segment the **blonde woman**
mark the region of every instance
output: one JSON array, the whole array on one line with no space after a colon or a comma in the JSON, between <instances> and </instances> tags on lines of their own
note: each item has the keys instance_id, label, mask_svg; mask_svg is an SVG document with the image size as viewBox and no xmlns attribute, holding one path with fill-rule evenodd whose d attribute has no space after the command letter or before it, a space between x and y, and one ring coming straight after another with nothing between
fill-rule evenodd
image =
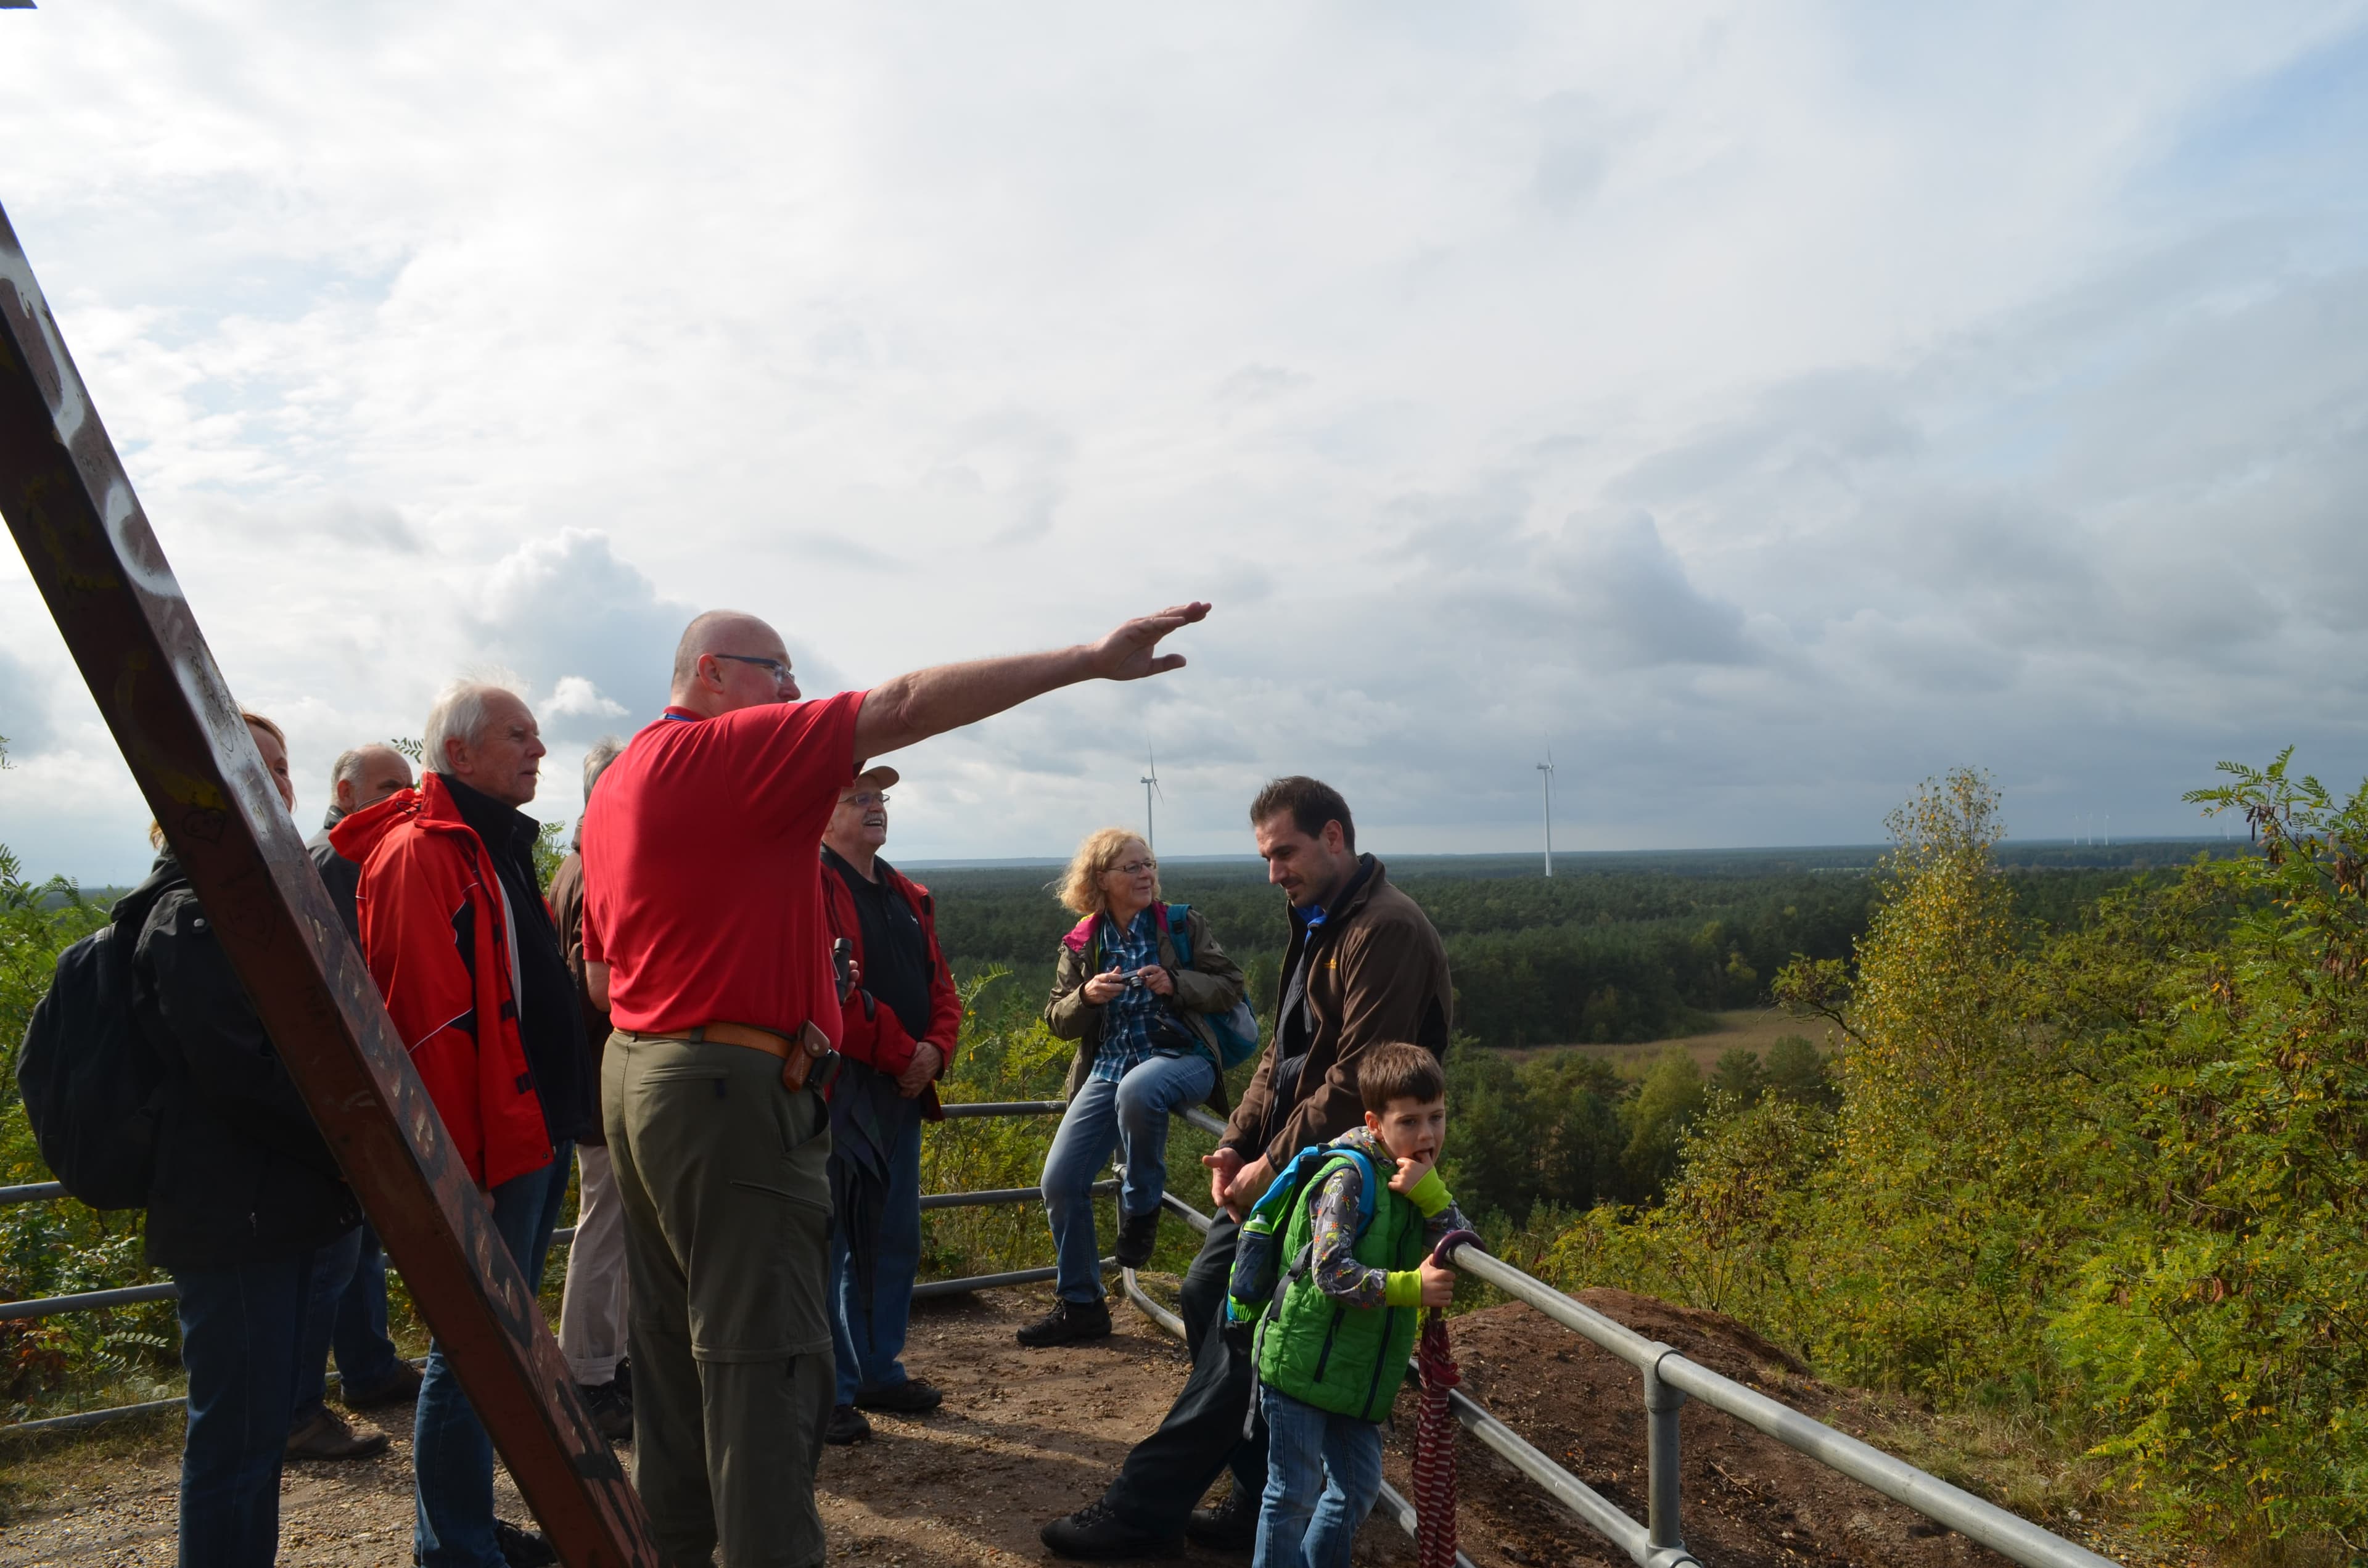
<instances>
[{"instance_id":1,"label":"blonde woman","mask_svg":"<svg viewBox=\"0 0 2368 1568\"><path fill-rule=\"evenodd\" d=\"M1220 1048L1208 1017L1231 1012L1243 996L1243 972L1221 949L1200 913L1161 903L1156 864L1143 838L1125 829L1107 828L1088 835L1075 855L1062 885L1062 902L1083 917L1060 945L1045 1020L1054 1036L1077 1042L1064 1093L1068 1105L1045 1162L1042 1186L1056 1249L1058 1299L1049 1314L1018 1332L1022 1345L1042 1347L1109 1335L1091 1187L1116 1149L1121 1175L1116 1256L1125 1267L1141 1267L1154 1250L1165 1183L1165 1149L1171 1112L1205 1101L1224 1106Z\"/></svg>"}]
</instances>

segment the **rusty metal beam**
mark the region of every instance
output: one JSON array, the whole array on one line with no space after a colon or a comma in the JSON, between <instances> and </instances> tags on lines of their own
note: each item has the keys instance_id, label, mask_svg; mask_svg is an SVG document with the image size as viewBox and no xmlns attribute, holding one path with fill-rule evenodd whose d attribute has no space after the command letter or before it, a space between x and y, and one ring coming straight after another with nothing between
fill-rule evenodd
<instances>
[{"instance_id":1,"label":"rusty metal beam","mask_svg":"<svg viewBox=\"0 0 2368 1568\"><path fill-rule=\"evenodd\" d=\"M0 509L105 719L303 1096L554 1549L571 1568L655 1568L658 1559L642 1505L585 1407L534 1301L402 1048L366 968L328 902L78 375L5 211L0 210Z\"/></svg>"}]
</instances>

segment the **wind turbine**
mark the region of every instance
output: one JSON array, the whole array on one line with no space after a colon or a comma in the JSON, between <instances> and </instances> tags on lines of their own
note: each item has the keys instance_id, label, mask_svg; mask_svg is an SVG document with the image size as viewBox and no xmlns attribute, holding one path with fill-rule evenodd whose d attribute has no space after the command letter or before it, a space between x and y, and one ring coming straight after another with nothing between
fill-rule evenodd
<instances>
[{"instance_id":1,"label":"wind turbine","mask_svg":"<svg viewBox=\"0 0 2368 1568\"><path fill-rule=\"evenodd\" d=\"M1553 877L1552 861L1552 784L1554 769L1549 747L1547 761L1534 766L1541 774L1543 790L1544 860L1544 876L1549 880Z\"/></svg>"},{"instance_id":2,"label":"wind turbine","mask_svg":"<svg viewBox=\"0 0 2368 1568\"><path fill-rule=\"evenodd\" d=\"M1155 860L1156 859L1156 825L1154 815L1154 797L1156 792L1159 800L1164 800L1164 791L1160 788L1156 767L1156 751L1147 746L1147 756L1151 769L1138 779L1145 788L1146 826L1146 844Z\"/></svg>"}]
</instances>

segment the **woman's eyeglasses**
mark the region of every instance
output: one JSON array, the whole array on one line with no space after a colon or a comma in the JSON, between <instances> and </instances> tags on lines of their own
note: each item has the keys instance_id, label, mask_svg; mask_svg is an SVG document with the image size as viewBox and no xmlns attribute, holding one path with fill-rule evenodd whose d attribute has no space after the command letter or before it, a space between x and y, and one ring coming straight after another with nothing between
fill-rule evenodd
<instances>
[{"instance_id":1,"label":"woman's eyeglasses","mask_svg":"<svg viewBox=\"0 0 2368 1568\"><path fill-rule=\"evenodd\" d=\"M1131 877L1139 876L1149 871L1156 871L1157 864L1156 860L1145 858L1128 862L1112 868L1117 872Z\"/></svg>"}]
</instances>

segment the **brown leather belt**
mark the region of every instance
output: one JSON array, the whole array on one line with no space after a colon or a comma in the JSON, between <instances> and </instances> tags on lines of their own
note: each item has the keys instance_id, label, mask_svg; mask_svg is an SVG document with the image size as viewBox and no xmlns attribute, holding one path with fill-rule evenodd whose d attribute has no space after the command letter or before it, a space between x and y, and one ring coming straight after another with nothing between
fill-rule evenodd
<instances>
[{"instance_id":1,"label":"brown leather belt","mask_svg":"<svg viewBox=\"0 0 2368 1568\"><path fill-rule=\"evenodd\" d=\"M810 1021L797 1040L760 1027L727 1022L712 1022L680 1031L653 1032L620 1030L636 1040L667 1040L698 1043L724 1043L765 1052L782 1060L781 1081L785 1088L794 1093L804 1088L816 1063L831 1053L827 1036Z\"/></svg>"}]
</instances>

